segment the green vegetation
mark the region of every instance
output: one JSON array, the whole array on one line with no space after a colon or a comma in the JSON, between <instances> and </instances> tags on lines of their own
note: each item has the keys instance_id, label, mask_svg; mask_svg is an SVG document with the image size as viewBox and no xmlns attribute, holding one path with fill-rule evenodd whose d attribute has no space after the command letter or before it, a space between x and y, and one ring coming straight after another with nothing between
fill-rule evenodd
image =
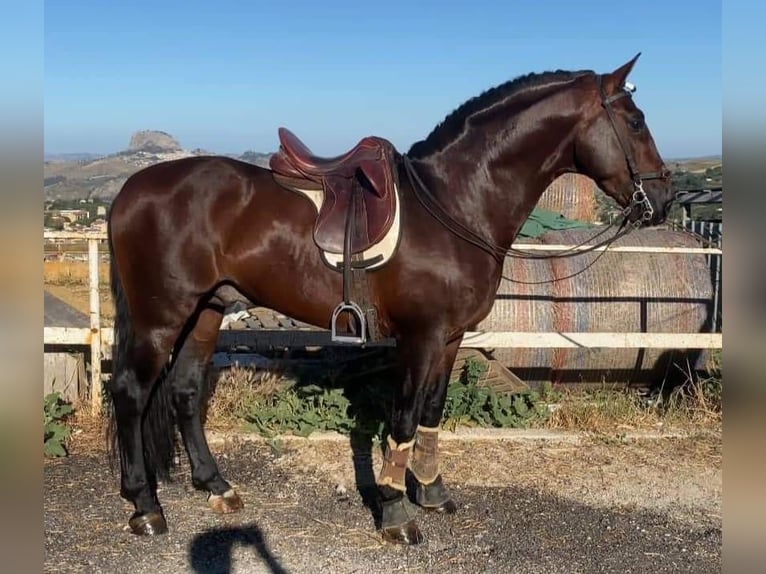
<instances>
[{"instance_id":1,"label":"green vegetation","mask_svg":"<svg viewBox=\"0 0 766 574\"><path fill-rule=\"evenodd\" d=\"M542 402L540 393L532 391L511 395L498 393L488 387L479 386L478 382L487 368L486 364L468 358L459 381L452 381L448 389L442 427L452 430L459 426L501 427L518 428L526 426L530 423L544 420L548 413L547 406Z\"/></svg>"},{"instance_id":2,"label":"green vegetation","mask_svg":"<svg viewBox=\"0 0 766 574\"><path fill-rule=\"evenodd\" d=\"M284 433L307 436L316 431L334 431L344 434L356 433L382 440L389 431L393 387L390 381L381 378L364 383L356 382L341 388L326 384L296 385L287 389L268 383L263 393L253 392L244 402L239 394L236 399L238 406L236 414L245 421L246 429L270 437ZM460 377L450 382L443 421L443 428L453 429L459 426L498 427L521 427L544 420L548 413L540 394L535 392L510 395L498 393L492 389L477 384L487 365L469 359Z\"/></svg>"},{"instance_id":3,"label":"green vegetation","mask_svg":"<svg viewBox=\"0 0 766 574\"><path fill-rule=\"evenodd\" d=\"M62 400L61 396L58 392L54 392L47 395L44 399L44 455L52 457L62 457L68 455L65 446L65 442L71 433L71 429L66 425L65 420L68 415L73 411L73 407Z\"/></svg>"}]
</instances>

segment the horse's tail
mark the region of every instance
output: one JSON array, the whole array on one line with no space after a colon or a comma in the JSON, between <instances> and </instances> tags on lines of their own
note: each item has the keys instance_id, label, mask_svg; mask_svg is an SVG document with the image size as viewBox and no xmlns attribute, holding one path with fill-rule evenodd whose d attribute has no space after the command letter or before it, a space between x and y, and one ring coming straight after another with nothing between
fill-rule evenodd
<instances>
[{"instance_id":1,"label":"horse's tail","mask_svg":"<svg viewBox=\"0 0 766 574\"><path fill-rule=\"evenodd\" d=\"M165 368L153 386L142 419L142 436L144 459L149 475L159 479L167 480L174 464L175 446L175 428L174 411L172 407L171 386L167 381L168 373ZM134 369L133 356L135 333L128 304L116 264L110 219L107 225L108 243L110 258L110 284L114 307L114 334L113 379L110 383L110 389L114 389L114 376L131 376L130 371ZM112 469L117 453L123 461L124 454L119 443L113 401L110 401L109 417L107 434L108 447ZM134 377L133 380L118 384L138 384Z\"/></svg>"}]
</instances>

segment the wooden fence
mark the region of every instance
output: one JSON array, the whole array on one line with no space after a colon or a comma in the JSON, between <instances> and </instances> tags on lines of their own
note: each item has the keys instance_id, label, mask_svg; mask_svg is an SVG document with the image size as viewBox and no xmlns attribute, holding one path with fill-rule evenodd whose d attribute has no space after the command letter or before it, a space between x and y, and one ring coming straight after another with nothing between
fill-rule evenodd
<instances>
[{"instance_id":1,"label":"wooden fence","mask_svg":"<svg viewBox=\"0 0 766 574\"><path fill-rule=\"evenodd\" d=\"M722 348L722 333L575 332L466 332L461 347L481 349L496 348L661 348L712 349ZM107 239L106 233L44 232L44 239L57 241L76 240L87 242L89 267L89 328L44 327L44 345L85 346L90 348L91 366L90 395L92 412L100 412L102 391L102 373L101 364L105 348L113 345L113 329L101 326L99 291L99 244ZM329 331L321 330L286 331L282 330L221 330L219 337L220 346L257 345L258 341L281 347L324 347L338 344L331 341ZM722 256L722 248L689 248L675 247L617 246L608 248L612 252L673 253L701 254ZM576 248L568 245L536 245L514 245L525 250L560 251ZM394 346L394 340L385 340L368 346Z\"/></svg>"}]
</instances>

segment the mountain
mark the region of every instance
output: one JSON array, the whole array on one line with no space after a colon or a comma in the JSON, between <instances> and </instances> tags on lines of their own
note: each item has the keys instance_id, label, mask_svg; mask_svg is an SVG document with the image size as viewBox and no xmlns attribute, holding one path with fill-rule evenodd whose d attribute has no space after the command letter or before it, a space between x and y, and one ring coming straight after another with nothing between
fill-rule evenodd
<instances>
[{"instance_id":1,"label":"mountain","mask_svg":"<svg viewBox=\"0 0 766 574\"><path fill-rule=\"evenodd\" d=\"M203 149L185 150L173 136L165 132L154 130L140 130L131 135L127 149L113 154L103 155L82 153L70 154L49 154L44 157L44 194L46 200L63 199L79 199L98 198L106 200L113 199L129 176L143 168L164 161L188 157L214 154ZM241 155L228 155L234 158L264 167L268 166L269 153L247 151Z\"/></svg>"}]
</instances>

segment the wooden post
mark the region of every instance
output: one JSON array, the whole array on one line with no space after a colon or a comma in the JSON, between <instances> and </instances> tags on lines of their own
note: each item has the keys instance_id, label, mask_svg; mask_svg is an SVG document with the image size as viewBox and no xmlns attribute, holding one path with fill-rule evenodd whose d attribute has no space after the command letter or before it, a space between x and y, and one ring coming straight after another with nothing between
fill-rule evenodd
<instances>
[{"instance_id":1,"label":"wooden post","mask_svg":"<svg viewBox=\"0 0 766 574\"><path fill-rule=\"evenodd\" d=\"M101 340L100 317L99 270L99 240L94 238L88 238L89 275L89 298L91 365L91 406L92 414L99 415L101 411L102 396L101 365Z\"/></svg>"}]
</instances>

